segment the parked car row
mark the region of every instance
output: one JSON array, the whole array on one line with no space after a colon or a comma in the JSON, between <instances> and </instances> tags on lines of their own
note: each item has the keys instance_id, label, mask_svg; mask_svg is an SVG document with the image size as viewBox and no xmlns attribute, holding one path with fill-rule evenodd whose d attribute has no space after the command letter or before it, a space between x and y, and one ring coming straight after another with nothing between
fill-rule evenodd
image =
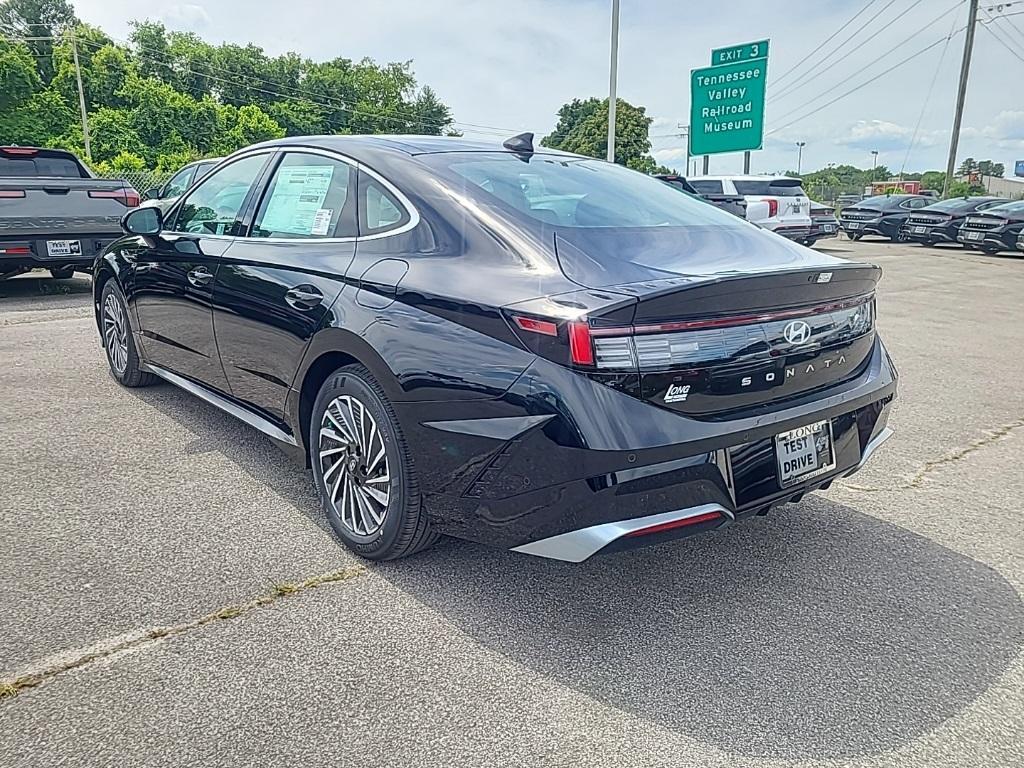
<instances>
[{"instance_id":1,"label":"parked car row","mask_svg":"<svg viewBox=\"0 0 1024 768\"><path fill-rule=\"evenodd\" d=\"M894 241L908 241L931 245L942 243L957 243L989 253L1019 249L1024 222L1024 201L1012 201L992 196L971 196L934 202L931 198L919 195L886 195L868 198L855 205L842 209L840 227L854 241L866 235L884 236Z\"/></svg>"}]
</instances>

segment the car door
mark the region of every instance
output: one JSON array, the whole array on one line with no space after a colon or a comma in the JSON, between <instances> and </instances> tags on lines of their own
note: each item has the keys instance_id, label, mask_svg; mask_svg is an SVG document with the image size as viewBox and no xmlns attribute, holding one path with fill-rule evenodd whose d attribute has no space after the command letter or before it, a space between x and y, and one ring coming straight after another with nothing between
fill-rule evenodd
<instances>
[{"instance_id":1,"label":"car door","mask_svg":"<svg viewBox=\"0 0 1024 768\"><path fill-rule=\"evenodd\" d=\"M222 391L230 391L217 351L213 330L211 303L215 277L223 255L230 246L241 225L241 216L249 197L271 156L269 151L242 157L207 177L170 211L164 231L152 240L152 247L138 256L133 272L132 297L140 325L146 357L149 362Z\"/></svg>"},{"instance_id":2,"label":"car door","mask_svg":"<svg viewBox=\"0 0 1024 768\"><path fill-rule=\"evenodd\" d=\"M284 421L285 399L308 344L345 285L343 280L356 248L355 163L336 154L314 150L295 149L282 152L259 195L253 201L252 223L246 237L237 239L222 259L213 290L213 318L221 360L233 395L279 421Z\"/></svg>"}]
</instances>

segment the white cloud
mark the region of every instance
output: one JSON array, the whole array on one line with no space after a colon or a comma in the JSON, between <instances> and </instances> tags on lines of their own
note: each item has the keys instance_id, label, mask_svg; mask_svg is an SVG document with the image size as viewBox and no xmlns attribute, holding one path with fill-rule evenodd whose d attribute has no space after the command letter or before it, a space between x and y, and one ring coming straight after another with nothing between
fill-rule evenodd
<instances>
[{"instance_id":1,"label":"white cloud","mask_svg":"<svg viewBox=\"0 0 1024 768\"><path fill-rule=\"evenodd\" d=\"M826 108L814 109L913 51L897 44L938 14L932 3L919 3L896 24L885 23L904 9L897 4L872 25L861 49L839 53L823 65L815 55L784 82L791 89L780 96L775 81L855 13L852 2L810 3L797 14L779 13L778 5L756 0L735 0L693 12L693 4L669 0L622 3L618 94L656 118L651 134L675 134L677 124L688 122L690 69L708 65L712 47L771 37L766 130L805 118L765 138L765 148L752 156L755 173L795 167L795 141L805 141L803 168L818 168L830 163L868 164L872 148L903 159L914 126L921 117L921 133L906 170L943 168L957 80L961 37L955 38L944 56L939 46ZM283 7L279 0L201 0L144 7L135 0L75 0L77 15L122 40L129 35L129 20L158 15L174 28L194 31L212 42L254 43L273 55L293 50L316 59L371 57L383 62L412 60L418 81L432 86L460 122L545 133L553 127L559 105L573 98L607 93L609 3L597 0L521 0L514 7L492 0L378 0L372 3L339 3L328 0L299 0ZM1023 140L1020 113L1004 111L1008 92L1004 73L1021 65L999 46L976 47L964 123L978 131L964 134L960 154L1012 163ZM717 172L737 171L743 166L741 153L712 157L711 168ZM653 142L658 153L685 154L680 139L668 135ZM823 73L799 86L802 74ZM966 3L955 15L962 26ZM821 52L829 52L839 40L833 40ZM936 86L926 101L933 76ZM853 76L838 90L836 83Z\"/></svg>"},{"instance_id":2,"label":"white cloud","mask_svg":"<svg viewBox=\"0 0 1024 768\"><path fill-rule=\"evenodd\" d=\"M186 3L184 4L173 4L162 9L156 11L157 16L171 29L177 30L201 32L210 26L211 20L209 14L203 6L195 4Z\"/></svg>"}]
</instances>

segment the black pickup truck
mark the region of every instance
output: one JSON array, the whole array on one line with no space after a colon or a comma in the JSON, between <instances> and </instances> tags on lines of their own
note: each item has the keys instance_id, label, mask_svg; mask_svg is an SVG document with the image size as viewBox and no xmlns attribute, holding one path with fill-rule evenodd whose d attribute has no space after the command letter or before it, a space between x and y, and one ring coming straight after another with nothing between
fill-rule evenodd
<instances>
[{"instance_id":1,"label":"black pickup truck","mask_svg":"<svg viewBox=\"0 0 1024 768\"><path fill-rule=\"evenodd\" d=\"M124 181L98 179L71 153L61 150L25 147L0 147L0 280L37 268L47 268L55 278L69 278L76 271L90 272L94 258L109 243L121 236L120 219L127 210L139 204L139 193Z\"/></svg>"},{"instance_id":2,"label":"black pickup truck","mask_svg":"<svg viewBox=\"0 0 1024 768\"><path fill-rule=\"evenodd\" d=\"M699 199L703 200L741 218L746 220L746 201L743 196L718 193L699 189L699 181L691 182L684 177L674 174L659 174L655 177L663 182Z\"/></svg>"}]
</instances>

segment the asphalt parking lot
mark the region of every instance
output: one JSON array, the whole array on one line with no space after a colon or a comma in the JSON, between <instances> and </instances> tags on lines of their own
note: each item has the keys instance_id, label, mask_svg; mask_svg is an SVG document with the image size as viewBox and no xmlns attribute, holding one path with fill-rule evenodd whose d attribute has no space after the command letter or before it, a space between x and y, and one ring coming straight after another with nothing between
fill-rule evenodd
<instances>
[{"instance_id":1,"label":"asphalt parking lot","mask_svg":"<svg viewBox=\"0 0 1024 768\"><path fill-rule=\"evenodd\" d=\"M10 766L95 765L682 766L1024 766L1024 355L1024 258L984 256L954 249L837 240L825 250L883 266L879 324L902 376L892 440L863 472L810 499L714 534L569 565L447 540L408 561L363 565L332 539L305 471L290 463L260 434L166 384L128 392L110 378L90 313L88 282L19 277L0 286L0 695L0 727L0 762Z\"/></svg>"}]
</instances>

